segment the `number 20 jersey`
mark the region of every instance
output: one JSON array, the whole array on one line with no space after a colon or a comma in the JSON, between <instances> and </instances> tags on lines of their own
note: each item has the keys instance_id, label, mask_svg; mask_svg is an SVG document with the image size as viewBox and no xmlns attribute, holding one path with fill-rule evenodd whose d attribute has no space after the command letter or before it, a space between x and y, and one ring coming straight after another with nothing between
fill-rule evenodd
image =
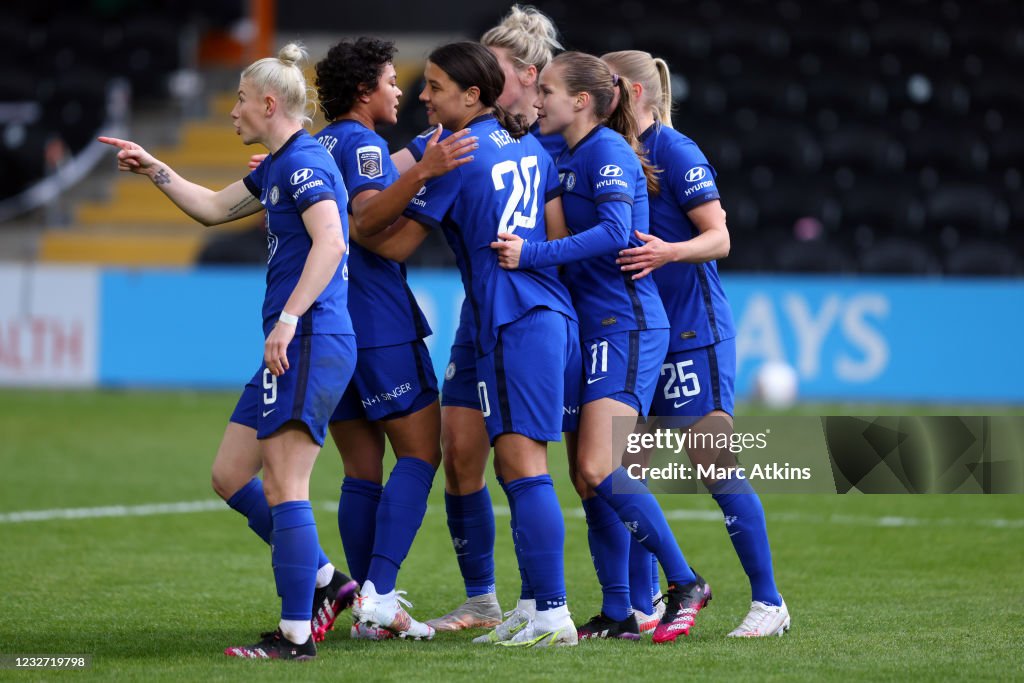
<instances>
[{"instance_id":1,"label":"number 20 jersey","mask_svg":"<svg viewBox=\"0 0 1024 683\"><path fill-rule=\"evenodd\" d=\"M494 348L500 326L519 319L534 308L549 308L577 320L568 293L553 267L531 270L505 270L499 266L496 254L490 246L500 232L511 232L527 240L546 241L545 204L560 193L558 178L549 154L531 134L514 140L490 113L471 120L468 126L480 142L473 161L427 183L422 193L413 199L404 215L427 226L443 229L446 238L455 253L471 308L477 334L475 341L477 355L482 356Z\"/></svg>"}]
</instances>

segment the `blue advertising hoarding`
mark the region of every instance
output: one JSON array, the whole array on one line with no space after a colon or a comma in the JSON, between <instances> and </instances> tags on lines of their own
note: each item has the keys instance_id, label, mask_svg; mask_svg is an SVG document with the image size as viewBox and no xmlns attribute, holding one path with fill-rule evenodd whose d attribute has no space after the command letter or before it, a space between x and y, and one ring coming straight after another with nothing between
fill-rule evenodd
<instances>
[{"instance_id":1,"label":"blue advertising hoarding","mask_svg":"<svg viewBox=\"0 0 1024 683\"><path fill-rule=\"evenodd\" d=\"M1017 340L1024 336L1024 282L1016 280L977 280L794 276L726 276L725 285L737 324L738 396L749 396L755 371L766 360L785 360L798 371L802 399L843 400L948 401L1024 403L1024 364L1016 360ZM106 270L100 275L99 383L105 385L176 386L240 388L256 370L262 357L260 318L264 272L258 268L207 268L184 271ZM428 342L438 377L443 376L463 294L460 278L453 270L412 269L409 281L435 332Z\"/></svg>"}]
</instances>

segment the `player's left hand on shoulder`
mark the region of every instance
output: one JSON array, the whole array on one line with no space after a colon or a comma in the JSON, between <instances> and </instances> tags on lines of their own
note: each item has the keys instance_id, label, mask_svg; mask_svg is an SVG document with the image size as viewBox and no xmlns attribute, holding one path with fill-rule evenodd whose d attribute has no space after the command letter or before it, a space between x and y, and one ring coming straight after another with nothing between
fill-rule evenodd
<instances>
[{"instance_id":1,"label":"player's left hand on shoulder","mask_svg":"<svg viewBox=\"0 0 1024 683\"><path fill-rule=\"evenodd\" d=\"M496 251L499 264L503 269L514 269L518 268L524 241L521 237L509 232L498 233L498 239L490 244L491 248Z\"/></svg>"}]
</instances>

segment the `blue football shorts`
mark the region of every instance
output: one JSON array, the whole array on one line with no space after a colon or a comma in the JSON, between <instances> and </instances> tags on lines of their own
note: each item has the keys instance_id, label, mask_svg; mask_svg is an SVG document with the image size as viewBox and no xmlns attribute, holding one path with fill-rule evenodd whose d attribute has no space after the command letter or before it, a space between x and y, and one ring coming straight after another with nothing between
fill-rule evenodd
<instances>
[{"instance_id":1,"label":"blue football shorts","mask_svg":"<svg viewBox=\"0 0 1024 683\"><path fill-rule=\"evenodd\" d=\"M669 354L662 364L652 407L651 414L663 417L702 417L715 410L720 410L730 415L734 415L734 389L736 373L736 343L734 337L711 345Z\"/></svg>"},{"instance_id":2,"label":"blue football shorts","mask_svg":"<svg viewBox=\"0 0 1024 683\"><path fill-rule=\"evenodd\" d=\"M390 346L359 349L359 357L351 383L331 417L330 422L354 419L364 419L371 421L394 419L415 413L437 400L438 394L437 383L429 353L423 339Z\"/></svg>"},{"instance_id":3,"label":"blue football shorts","mask_svg":"<svg viewBox=\"0 0 1024 683\"><path fill-rule=\"evenodd\" d=\"M611 398L632 407L641 415L646 415L651 405L655 390L660 362L665 356L668 346L670 331L665 329L623 331L585 340L583 344L584 367L586 375L583 390L583 404L603 398Z\"/></svg>"},{"instance_id":4,"label":"blue football shorts","mask_svg":"<svg viewBox=\"0 0 1024 683\"><path fill-rule=\"evenodd\" d=\"M445 372L441 393L441 406L447 406L471 408L475 410L480 410L480 403L477 385L476 360L474 347L470 344L456 344L451 347L450 359Z\"/></svg>"},{"instance_id":5,"label":"blue football shorts","mask_svg":"<svg viewBox=\"0 0 1024 683\"><path fill-rule=\"evenodd\" d=\"M539 441L559 441L563 431L576 431L578 426L582 369L577 323L559 312L544 308L534 308L520 319L501 327L495 349L477 360L477 385L479 404L492 445L499 435L506 433L520 434Z\"/></svg>"},{"instance_id":6,"label":"blue football shorts","mask_svg":"<svg viewBox=\"0 0 1024 683\"><path fill-rule=\"evenodd\" d=\"M229 421L256 429L259 440L271 436L288 421L299 421L306 425L313 439L322 446L325 438L329 419L351 379L356 362L356 344L354 335L313 334L294 337L287 349L289 368L281 377L274 377L264 363L245 387Z\"/></svg>"}]
</instances>

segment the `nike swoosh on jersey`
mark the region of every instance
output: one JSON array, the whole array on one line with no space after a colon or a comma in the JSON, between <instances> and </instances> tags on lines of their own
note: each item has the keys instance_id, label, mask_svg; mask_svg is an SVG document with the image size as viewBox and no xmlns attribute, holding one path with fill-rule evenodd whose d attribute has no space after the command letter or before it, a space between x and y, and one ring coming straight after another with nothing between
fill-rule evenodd
<instances>
[{"instance_id":1,"label":"nike swoosh on jersey","mask_svg":"<svg viewBox=\"0 0 1024 683\"><path fill-rule=\"evenodd\" d=\"M609 376L601 376L603 377L593 378L588 378L587 383L588 385L607 378Z\"/></svg>"},{"instance_id":2,"label":"nike swoosh on jersey","mask_svg":"<svg viewBox=\"0 0 1024 683\"><path fill-rule=\"evenodd\" d=\"M262 416L266 417L275 411L276 411L276 408L273 408L267 411L263 411Z\"/></svg>"},{"instance_id":3,"label":"nike swoosh on jersey","mask_svg":"<svg viewBox=\"0 0 1024 683\"><path fill-rule=\"evenodd\" d=\"M689 399L689 400L679 403L681 402L674 402L673 405L675 408L679 408L693 401L695 399Z\"/></svg>"}]
</instances>

